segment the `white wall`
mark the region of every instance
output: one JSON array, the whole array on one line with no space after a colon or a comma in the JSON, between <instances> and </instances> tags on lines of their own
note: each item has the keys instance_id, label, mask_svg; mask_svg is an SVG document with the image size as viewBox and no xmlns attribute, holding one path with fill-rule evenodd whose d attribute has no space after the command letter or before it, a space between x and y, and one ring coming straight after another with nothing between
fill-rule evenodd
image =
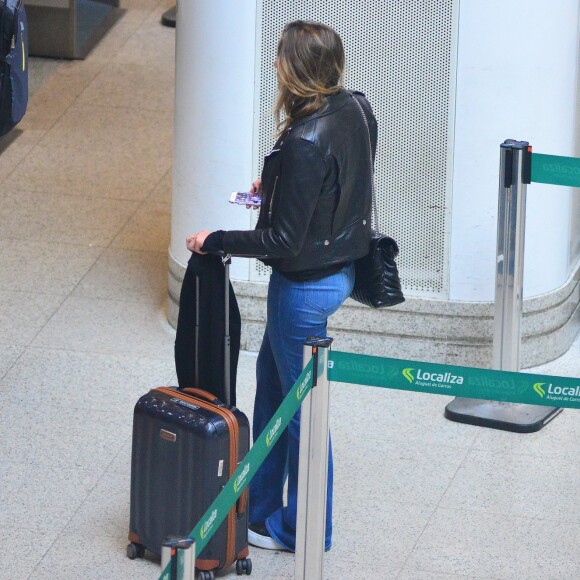
<instances>
[{"instance_id":1,"label":"white wall","mask_svg":"<svg viewBox=\"0 0 580 580\"><path fill-rule=\"evenodd\" d=\"M493 301L494 291L499 145L507 138L530 141L536 152L574 156L574 116L577 94L579 0L562 0L552 3L541 0L490 0L483 2L460 2L450 268L450 300ZM184 266L189 257L184 237L200 229L250 229L250 211L228 204L227 197L232 190L246 190L252 180L253 127L257 30L257 2L231 2L227 0L191 0L180 2L176 43L176 86L171 257ZM579 194L563 187L535 184L528 187L528 201L524 296L546 293L564 284L572 266L570 254L572 196ZM249 279L249 260L234 260L232 278Z\"/></svg>"},{"instance_id":2,"label":"white wall","mask_svg":"<svg viewBox=\"0 0 580 580\"><path fill-rule=\"evenodd\" d=\"M460 10L451 245L450 300L492 301L494 297L499 144L508 138L529 141L536 152L569 156L574 154L576 87L578 48L579 0L560 0L556 2L541 0L489 0L485 2L462 1ZM532 184L528 188L527 234L526 239L524 296L542 294L563 285L569 274L569 242L573 191L569 188Z\"/></svg>"},{"instance_id":3,"label":"white wall","mask_svg":"<svg viewBox=\"0 0 580 580\"><path fill-rule=\"evenodd\" d=\"M179 3L176 36L176 85L175 108L171 256L184 266L190 255L185 246L185 237L202 229L250 229L250 210L228 204L229 193L235 190L247 191L251 185L256 25L256 2L233 2L226 0L189 0ZM232 277L249 279L248 260L235 260L232 266Z\"/></svg>"}]
</instances>

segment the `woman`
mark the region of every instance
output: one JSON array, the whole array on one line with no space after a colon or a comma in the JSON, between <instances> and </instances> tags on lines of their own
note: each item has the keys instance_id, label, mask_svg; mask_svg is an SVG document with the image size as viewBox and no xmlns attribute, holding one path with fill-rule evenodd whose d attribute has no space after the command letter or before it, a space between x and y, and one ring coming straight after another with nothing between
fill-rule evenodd
<instances>
[{"instance_id":1,"label":"woman","mask_svg":"<svg viewBox=\"0 0 580 580\"><path fill-rule=\"evenodd\" d=\"M261 178L253 184L253 191L261 191L263 199L258 223L253 231L202 231L187 238L187 247L194 252L225 252L234 256L255 257L272 267L267 303L267 323L257 363L257 388L253 419L253 437L257 439L301 373L304 341L309 336L326 337L327 318L336 311L351 293L354 281L354 260L366 254L369 248L372 193L370 138L373 160L376 147L377 125L370 106L362 93L352 94L341 87L345 52L339 35L327 26L315 22L295 21L286 25L279 42L276 62L279 92L275 112L278 122L279 136L271 152L266 156ZM259 548L295 550L297 481L300 416L299 411L250 483L249 542ZM327 500L326 549L331 547L332 519L332 455L330 451ZM286 476L288 480L287 506L282 503Z\"/></svg>"}]
</instances>

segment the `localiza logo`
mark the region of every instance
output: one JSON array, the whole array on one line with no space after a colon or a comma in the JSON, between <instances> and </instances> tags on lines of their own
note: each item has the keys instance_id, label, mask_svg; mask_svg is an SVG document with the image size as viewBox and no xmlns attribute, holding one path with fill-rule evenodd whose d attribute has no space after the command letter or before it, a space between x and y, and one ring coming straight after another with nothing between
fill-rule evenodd
<instances>
[{"instance_id":1,"label":"localiza logo","mask_svg":"<svg viewBox=\"0 0 580 580\"><path fill-rule=\"evenodd\" d=\"M212 528L215 521L217 517L217 509L214 509L211 514L207 521L203 524L200 534L201 539L204 539L206 535L210 530Z\"/></svg>"},{"instance_id":2,"label":"localiza logo","mask_svg":"<svg viewBox=\"0 0 580 580\"><path fill-rule=\"evenodd\" d=\"M339 361L338 368L342 371L355 371L360 373L379 374L383 374L387 371L385 365L372 362L368 362L364 360L348 360L346 361ZM328 366L329 369L334 369L335 361L329 359Z\"/></svg>"},{"instance_id":3,"label":"localiza logo","mask_svg":"<svg viewBox=\"0 0 580 580\"><path fill-rule=\"evenodd\" d=\"M560 398L560 401L563 397L580 398L580 385L575 387L564 387L555 385L551 383L535 383L533 386L533 390L542 398L546 397L550 399Z\"/></svg>"},{"instance_id":4,"label":"localiza logo","mask_svg":"<svg viewBox=\"0 0 580 580\"><path fill-rule=\"evenodd\" d=\"M440 383L451 384L463 384L464 380L464 377L460 375L455 375L449 372L441 373L425 371L421 369L417 369L416 378L413 372L415 368L404 368L402 373L406 380L412 384L416 381L417 384L423 386L428 382L442 384Z\"/></svg>"},{"instance_id":5,"label":"localiza logo","mask_svg":"<svg viewBox=\"0 0 580 580\"><path fill-rule=\"evenodd\" d=\"M543 398L545 395L546 394L544 389L543 386L546 383L535 383L533 386L534 391L541 397Z\"/></svg>"},{"instance_id":6,"label":"localiza logo","mask_svg":"<svg viewBox=\"0 0 580 580\"><path fill-rule=\"evenodd\" d=\"M299 386L297 390L297 399L300 400L303 398L305 392L312 375L312 371L309 371L303 381Z\"/></svg>"},{"instance_id":7,"label":"localiza logo","mask_svg":"<svg viewBox=\"0 0 580 580\"><path fill-rule=\"evenodd\" d=\"M243 484L250 470L250 463L247 463L241 473L237 476L235 481L234 484L234 491L236 494Z\"/></svg>"},{"instance_id":8,"label":"localiza logo","mask_svg":"<svg viewBox=\"0 0 580 580\"><path fill-rule=\"evenodd\" d=\"M282 421L281 417L279 417L276 421L273 427L271 428L266 437L266 444L269 448L276 437L280 428Z\"/></svg>"}]
</instances>

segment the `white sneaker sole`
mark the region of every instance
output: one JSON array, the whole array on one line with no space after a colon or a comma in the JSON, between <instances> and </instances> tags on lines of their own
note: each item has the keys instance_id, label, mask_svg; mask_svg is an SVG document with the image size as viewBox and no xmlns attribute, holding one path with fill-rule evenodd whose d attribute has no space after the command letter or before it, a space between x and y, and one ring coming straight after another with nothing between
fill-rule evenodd
<instances>
[{"instance_id":1,"label":"white sneaker sole","mask_svg":"<svg viewBox=\"0 0 580 580\"><path fill-rule=\"evenodd\" d=\"M248 542L253 546L265 549L272 550L284 551L285 549L280 545L272 538L268 536L264 536L257 533L249 529L248 532Z\"/></svg>"}]
</instances>

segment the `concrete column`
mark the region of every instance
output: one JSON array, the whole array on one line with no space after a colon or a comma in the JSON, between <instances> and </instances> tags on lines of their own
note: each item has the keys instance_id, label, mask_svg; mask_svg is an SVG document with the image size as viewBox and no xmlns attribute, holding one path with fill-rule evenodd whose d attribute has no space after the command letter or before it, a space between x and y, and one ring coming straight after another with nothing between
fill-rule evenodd
<instances>
[{"instance_id":1,"label":"concrete column","mask_svg":"<svg viewBox=\"0 0 580 580\"><path fill-rule=\"evenodd\" d=\"M461 2L458 52L455 143L450 263L450 300L455 301L484 302L493 300L497 214L497 185L499 161L499 144L509 138L529 141L535 152L567 156L577 156L575 147L580 129L579 119L574 122L579 99L577 79L579 75L579 0L563 0L557 3L547 3L540 0L518 0L508 3L497 0L486 2ZM570 240L578 235L574 230L572 198L577 194L570 188L533 183L528 189L524 286L524 298L539 296L562 287L577 266L578 250L570 251ZM495 42L500 37L507 42Z\"/></svg>"},{"instance_id":2,"label":"concrete column","mask_svg":"<svg viewBox=\"0 0 580 580\"><path fill-rule=\"evenodd\" d=\"M190 0L179 2L176 33L176 72L172 221L172 229L169 262L170 280L169 320L174 323L178 294L183 272L190 255L185 246L186 236L202 229L250 229L250 212L244 208L229 206L229 193L235 190L248 190L253 178L251 171L252 166L255 48L256 42L256 2L232 2L225 0ZM233 261L232 277L248 279L248 260Z\"/></svg>"},{"instance_id":3,"label":"concrete column","mask_svg":"<svg viewBox=\"0 0 580 580\"><path fill-rule=\"evenodd\" d=\"M275 88L263 80L261 53L272 54L281 26L295 18L305 17L325 21L342 33L347 53L347 87L366 90L378 116L380 141L377 159L379 185L387 202L395 198L388 231L401 243L400 264L407 300L403 305L378 313L349 302L330 321L329 332L343 349L389 357L395 350L402 358L487 367L491 362L499 144L507 138L529 140L536 152L576 156L578 87L578 0L547 4L541 0L475 3L446 0L429 14L429 35L413 16L414 3L383 3L379 19L370 14L363 3L312 1L306 15L300 2L201 0L178 1L176 56L176 92L172 225L169 266L169 321L176 322L181 281L189 255L184 237L201 229L251 229L251 211L228 204L229 192L249 188L260 144L269 136L256 131L258 116L263 127ZM524 368L557 357L569 347L580 325L577 197L571 189L533 184L528 191L522 358ZM266 287L257 279L251 260L234 259L231 270L242 315L242 348L258 351L264 328ZM448 147L440 157L422 157L426 150L414 146L433 132L441 149L444 135ZM429 258L441 249L446 261L436 271ZM436 273L444 280L440 290L430 285ZM419 203L403 205L419 190ZM450 98L449 107L439 107L441 98ZM441 71L433 73L433 62L442 62ZM419 151L411 165L409 151ZM438 53L432 50L436 30ZM438 200L444 187L444 205ZM511 39L497 44L496 37Z\"/></svg>"}]
</instances>

